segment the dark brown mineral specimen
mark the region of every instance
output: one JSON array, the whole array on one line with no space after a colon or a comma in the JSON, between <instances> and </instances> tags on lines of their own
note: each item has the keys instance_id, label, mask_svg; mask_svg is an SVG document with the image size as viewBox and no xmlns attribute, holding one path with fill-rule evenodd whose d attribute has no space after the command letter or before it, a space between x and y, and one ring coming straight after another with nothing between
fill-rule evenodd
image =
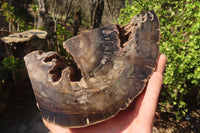
<instances>
[{"instance_id":1,"label":"dark brown mineral specimen","mask_svg":"<svg viewBox=\"0 0 200 133\"><path fill-rule=\"evenodd\" d=\"M154 11L149 11L133 17L129 24L122 26L114 24L95 29L72 38L64 42L64 46L68 52L72 55L74 60L81 71L82 77L79 81L74 78L76 74L73 68L67 66L65 60L56 53L54 52L47 52L35 51L25 56L26 65L32 84L37 101L43 117L47 120L51 122L69 127L82 127L91 125L108 119L116 115L121 110L127 108L132 101L142 92L149 78L155 69L159 52L160 28L158 19Z\"/></svg>"}]
</instances>

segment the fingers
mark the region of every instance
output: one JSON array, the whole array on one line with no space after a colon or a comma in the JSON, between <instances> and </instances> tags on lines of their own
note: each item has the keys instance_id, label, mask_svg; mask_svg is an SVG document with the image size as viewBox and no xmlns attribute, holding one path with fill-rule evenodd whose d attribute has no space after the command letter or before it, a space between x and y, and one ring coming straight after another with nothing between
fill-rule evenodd
<instances>
[{"instance_id":1,"label":"fingers","mask_svg":"<svg viewBox=\"0 0 200 133\"><path fill-rule=\"evenodd\" d=\"M164 70L167 59L165 55L164 54L160 54L160 56L158 58L158 62L156 67L156 71L162 74L164 73Z\"/></svg>"},{"instance_id":2,"label":"fingers","mask_svg":"<svg viewBox=\"0 0 200 133\"><path fill-rule=\"evenodd\" d=\"M166 56L163 54L161 54L158 59L158 61L156 70L151 77L149 81L147 86L146 91L144 94L143 101L142 99L141 103L142 101L141 106L139 113L140 119L144 121L145 122L150 122L152 126L153 122L155 113L159 96L162 84L163 78L163 74L166 61Z\"/></svg>"}]
</instances>

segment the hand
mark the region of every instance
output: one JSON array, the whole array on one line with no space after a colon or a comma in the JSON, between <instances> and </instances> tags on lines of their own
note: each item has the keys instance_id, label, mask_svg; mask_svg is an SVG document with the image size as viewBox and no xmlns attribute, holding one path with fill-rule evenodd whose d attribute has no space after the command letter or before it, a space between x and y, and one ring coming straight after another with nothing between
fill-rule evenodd
<instances>
[{"instance_id":1,"label":"hand","mask_svg":"<svg viewBox=\"0 0 200 133\"><path fill-rule=\"evenodd\" d=\"M68 128L52 124L43 119L44 123L49 130L53 133L122 133L120 132L127 133L134 133L143 132L147 133L152 132L152 131L157 104L162 84L163 78L163 74L166 61L166 56L162 53L159 57L156 69L154 73L152 75L148 83L146 88L131 105L127 109L120 112L114 117L106 121L88 127L80 128Z\"/></svg>"}]
</instances>

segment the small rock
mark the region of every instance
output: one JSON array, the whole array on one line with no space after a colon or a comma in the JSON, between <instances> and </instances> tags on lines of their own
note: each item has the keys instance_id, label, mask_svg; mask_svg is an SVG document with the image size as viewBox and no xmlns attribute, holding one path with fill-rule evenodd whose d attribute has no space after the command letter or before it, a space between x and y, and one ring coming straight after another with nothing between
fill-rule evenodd
<instances>
[{"instance_id":1,"label":"small rock","mask_svg":"<svg viewBox=\"0 0 200 133\"><path fill-rule=\"evenodd\" d=\"M191 119L192 118L188 115L186 115L185 119L187 120L185 121L190 121Z\"/></svg>"}]
</instances>

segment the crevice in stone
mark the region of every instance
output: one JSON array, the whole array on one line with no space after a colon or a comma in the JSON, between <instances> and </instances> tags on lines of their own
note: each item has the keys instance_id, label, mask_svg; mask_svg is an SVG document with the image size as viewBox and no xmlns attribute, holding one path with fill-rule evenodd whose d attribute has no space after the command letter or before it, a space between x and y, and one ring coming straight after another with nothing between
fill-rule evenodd
<instances>
[{"instance_id":1,"label":"crevice in stone","mask_svg":"<svg viewBox=\"0 0 200 133\"><path fill-rule=\"evenodd\" d=\"M45 62L50 62L54 59L56 59L56 63L55 61L56 65L52 68L53 69L49 71L49 74L53 75L52 76L52 81L55 82L59 81L59 79L60 79L62 75L62 71L67 67L70 67L71 69L70 76L69 76L71 81L73 82L77 81L81 81L80 80L82 77L80 69L79 70L75 62L74 61L73 65L67 65L67 61L63 58L57 54L55 53L56 54L52 54L52 55L45 58L44 61Z\"/></svg>"},{"instance_id":2,"label":"crevice in stone","mask_svg":"<svg viewBox=\"0 0 200 133\"><path fill-rule=\"evenodd\" d=\"M128 41L129 41L129 37L131 33L132 32L127 32L125 29L125 27L120 27L120 25L117 25L117 28L119 32L120 45L123 49L124 48L124 44Z\"/></svg>"}]
</instances>

